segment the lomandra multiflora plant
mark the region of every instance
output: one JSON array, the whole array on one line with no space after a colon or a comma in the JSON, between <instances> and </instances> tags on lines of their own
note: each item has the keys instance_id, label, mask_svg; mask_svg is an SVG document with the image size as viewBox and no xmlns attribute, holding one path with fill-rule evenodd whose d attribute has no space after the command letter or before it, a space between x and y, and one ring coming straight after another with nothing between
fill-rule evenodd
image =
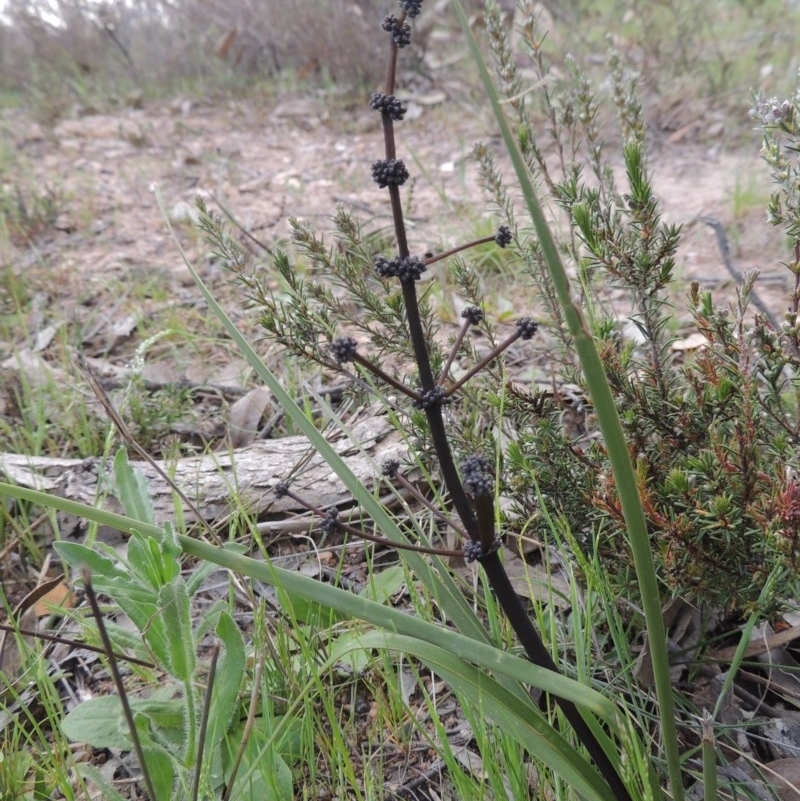
<instances>
[{"instance_id":1,"label":"lomandra multiflora plant","mask_svg":"<svg viewBox=\"0 0 800 801\"><path fill-rule=\"evenodd\" d=\"M477 281L462 262L457 275L470 303L463 311L461 328L447 354L434 341L435 319L430 306L421 299L419 287L431 265L477 245L493 242L501 249L512 244L512 229L502 224L494 234L438 254L421 255L412 249L403 215L402 188L410 177L408 168L396 151L396 128L406 115L406 107L396 92L398 56L412 41L411 22L422 12L422 0L401 0L399 14L388 14L380 24L387 38L388 60L384 85L370 97L369 105L379 116L383 133L384 155L373 162L368 178L387 193L393 218L394 252L375 253L356 222L341 206L334 217L339 243L332 250L306 226L292 219L293 242L312 260L321 281L301 279L286 255L279 252L274 260L285 285L280 296L273 293L257 274L246 270L244 257L221 232L214 220L205 214L205 227L215 246L244 282L262 313L262 325L277 341L295 354L350 376L358 384L387 390L403 400L392 404L394 412L407 416L416 428L425 423L419 446L433 457L425 465L439 476L458 521L442 510L437 514L461 536L460 548L437 552L463 555L467 562L480 564L497 599L532 663L557 672L557 667L514 590L500 558L501 533L496 530L494 443L487 441L475 451L456 453L448 432L448 408L472 377L489 367L513 342L534 338L539 324L528 316L517 320L511 333L455 381L450 374L456 358L464 349L469 328L480 325L493 338L478 300ZM591 729L572 702L553 697L590 754L616 798L628 800L631 796ZM365 534L339 520L335 511L315 510L323 517L325 530ZM400 463L384 464L384 475L398 482L404 482ZM275 488L278 495L289 494L302 504L302 493L294 493L288 481L280 481ZM412 370L395 374L385 365L389 357Z\"/></svg>"}]
</instances>

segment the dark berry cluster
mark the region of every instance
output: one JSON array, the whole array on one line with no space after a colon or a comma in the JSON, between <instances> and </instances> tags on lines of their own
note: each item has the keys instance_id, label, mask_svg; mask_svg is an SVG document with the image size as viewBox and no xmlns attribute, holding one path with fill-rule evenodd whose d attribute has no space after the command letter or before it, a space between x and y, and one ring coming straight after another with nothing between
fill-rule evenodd
<instances>
[{"instance_id":1,"label":"dark berry cluster","mask_svg":"<svg viewBox=\"0 0 800 801\"><path fill-rule=\"evenodd\" d=\"M382 464L381 471L383 476L388 477L393 477L398 471L400 466L400 462L395 459L388 459Z\"/></svg>"},{"instance_id":2,"label":"dark berry cluster","mask_svg":"<svg viewBox=\"0 0 800 801\"><path fill-rule=\"evenodd\" d=\"M500 225L495 236L495 241L498 246L505 249L512 241L512 234L510 228L505 225Z\"/></svg>"},{"instance_id":3,"label":"dark berry cluster","mask_svg":"<svg viewBox=\"0 0 800 801\"><path fill-rule=\"evenodd\" d=\"M391 260L387 260L384 256L377 256L375 263L375 270L380 277L388 279L396 276L396 265L399 260L399 256Z\"/></svg>"},{"instance_id":4,"label":"dark berry cluster","mask_svg":"<svg viewBox=\"0 0 800 801\"><path fill-rule=\"evenodd\" d=\"M481 558L484 554L484 550L481 541L471 540L464 545L463 552L464 557L469 564Z\"/></svg>"},{"instance_id":5,"label":"dark berry cluster","mask_svg":"<svg viewBox=\"0 0 800 801\"><path fill-rule=\"evenodd\" d=\"M401 121L408 110L394 95L387 95L382 92L376 92L371 95L369 103L371 108L389 116L393 121Z\"/></svg>"},{"instance_id":6,"label":"dark berry cluster","mask_svg":"<svg viewBox=\"0 0 800 801\"><path fill-rule=\"evenodd\" d=\"M418 280L426 268L425 262L416 256L398 257L388 260L382 256L376 258L375 267L376 271L381 278L391 278L396 277L403 281L408 281L412 282Z\"/></svg>"},{"instance_id":7,"label":"dark berry cluster","mask_svg":"<svg viewBox=\"0 0 800 801\"><path fill-rule=\"evenodd\" d=\"M521 333L521 338L524 340L528 340L532 338L538 329L538 324L531 318L525 317L517 321L516 324Z\"/></svg>"},{"instance_id":8,"label":"dark berry cluster","mask_svg":"<svg viewBox=\"0 0 800 801\"><path fill-rule=\"evenodd\" d=\"M337 529L339 524L338 519L339 511L335 508L331 508L326 511L325 516L321 522L321 528L324 533L329 536L333 534Z\"/></svg>"},{"instance_id":9,"label":"dark berry cluster","mask_svg":"<svg viewBox=\"0 0 800 801\"><path fill-rule=\"evenodd\" d=\"M340 364L353 361L357 351L357 341L351 337L340 337L332 341L330 345L330 350L336 362Z\"/></svg>"},{"instance_id":10,"label":"dark berry cluster","mask_svg":"<svg viewBox=\"0 0 800 801\"><path fill-rule=\"evenodd\" d=\"M471 541L465 544L463 551L464 557L469 564L489 554L497 552L500 548L501 544L501 539L495 539L487 551L479 541Z\"/></svg>"},{"instance_id":11,"label":"dark berry cluster","mask_svg":"<svg viewBox=\"0 0 800 801\"><path fill-rule=\"evenodd\" d=\"M469 306L464 309L461 314L461 317L468 321L472 325L478 325L484 318L484 313L478 306Z\"/></svg>"},{"instance_id":12,"label":"dark berry cluster","mask_svg":"<svg viewBox=\"0 0 800 801\"><path fill-rule=\"evenodd\" d=\"M409 179L409 173L403 161L396 159L386 159L374 162L372 166L372 176L374 181L382 188L392 185L401 186Z\"/></svg>"},{"instance_id":13,"label":"dark berry cluster","mask_svg":"<svg viewBox=\"0 0 800 801\"><path fill-rule=\"evenodd\" d=\"M420 258L413 256L409 256L402 259L397 268L397 277L402 281L407 281L411 282L419 280L426 267L425 263Z\"/></svg>"},{"instance_id":14,"label":"dark berry cluster","mask_svg":"<svg viewBox=\"0 0 800 801\"><path fill-rule=\"evenodd\" d=\"M279 498L285 497L289 493L290 484L288 481L282 480L276 483L273 488L273 492L276 497Z\"/></svg>"},{"instance_id":15,"label":"dark berry cluster","mask_svg":"<svg viewBox=\"0 0 800 801\"><path fill-rule=\"evenodd\" d=\"M461 474L463 483L466 490L475 497L487 495L493 493L494 482L490 472L490 465L487 459L481 454L475 454L465 459L461 465Z\"/></svg>"},{"instance_id":16,"label":"dark berry cluster","mask_svg":"<svg viewBox=\"0 0 800 801\"><path fill-rule=\"evenodd\" d=\"M405 22L401 22L395 15L388 15L383 19L381 27L386 31L390 33L393 41L399 48L403 48L410 44L411 40L411 29L409 24Z\"/></svg>"},{"instance_id":17,"label":"dark berry cluster","mask_svg":"<svg viewBox=\"0 0 800 801\"><path fill-rule=\"evenodd\" d=\"M420 399L413 404L416 408L425 410L433 407L438 404L451 402L451 398L446 397L444 388L440 386L436 386L431 389L422 392Z\"/></svg>"},{"instance_id":18,"label":"dark berry cluster","mask_svg":"<svg viewBox=\"0 0 800 801\"><path fill-rule=\"evenodd\" d=\"M414 18L420 15L422 8L422 4L423 0L400 0L400 6L409 18Z\"/></svg>"}]
</instances>

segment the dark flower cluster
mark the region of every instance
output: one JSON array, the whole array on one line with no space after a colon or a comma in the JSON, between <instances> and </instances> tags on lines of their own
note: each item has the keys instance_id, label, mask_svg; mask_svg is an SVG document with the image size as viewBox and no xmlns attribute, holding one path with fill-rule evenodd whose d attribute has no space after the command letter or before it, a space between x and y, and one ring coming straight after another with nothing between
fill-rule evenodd
<instances>
[{"instance_id":1,"label":"dark flower cluster","mask_svg":"<svg viewBox=\"0 0 800 801\"><path fill-rule=\"evenodd\" d=\"M510 228L505 225L500 225L495 236L495 241L498 246L505 249L512 241L512 234Z\"/></svg>"},{"instance_id":2,"label":"dark flower cluster","mask_svg":"<svg viewBox=\"0 0 800 801\"><path fill-rule=\"evenodd\" d=\"M399 262L399 257L395 257L394 259L388 260L383 256L377 256L375 263L375 270L380 277L388 279L396 276L397 263Z\"/></svg>"},{"instance_id":3,"label":"dark flower cluster","mask_svg":"<svg viewBox=\"0 0 800 801\"><path fill-rule=\"evenodd\" d=\"M353 361L357 351L357 341L351 337L340 337L332 341L330 345L330 351L337 363L340 364Z\"/></svg>"},{"instance_id":4,"label":"dark flower cluster","mask_svg":"<svg viewBox=\"0 0 800 801\"><path fill-rule=\"evenodd\" d=\"M380 256L376 259L375 266L376 271L381 278L391 278L396 277L403 281L415 281L419 279L426 268L425 263L419 258L414 256L398 257L388 260L384 256Z\"/></svg>"},{"instance_id":5,"label":"dark flower cluster","mask_svg":"<svg viewBox=\"0 0 800 801\"><path fill-rule=\"evenodd\" d=\"M333 534L337 529L339 524L338 519L339 511L334 507L327 510L324 518L321 523L321 528L324 533L329 536Z\"/></svg>"},{"instance_id":6,"label":"dark flower cluster","mask_svg":"<svg viewBox=\"0 0 800 801\"><path fill-rule=\"evenodd\" d=\"M395 459L388 459L382 464L381 471L383 476L388 477L393 477L398 471L400 466L400 462Z\"/></svg>"},{"instance_id":7,"label":"dark flower cluster","mask_svg":"<svg viewBox=\"0 0 800 801\"><path fill-rule=\"evenodd\" d=\"M422 8L422 4L423 0L400 0L400 6L409 18L414 18L420 15Z\"/></svg>"},{"instance_id":8,"label":"dark flower cluster","mask_svg":"<svg viewBox=\"0 0 800 801\"><path fill-rule=\"evenodd\" d=\"M465 489L472 495L476 497L492 494L494 487L494 482L490 472L490 465L487 458L480 454L475 454L466 458L461 465L461 471L462 479Z\"/></svg>"},{"instance_id":9,"label":"dark flower cluster","mask_svg":"<svg viewBox=\"0 0 800 801\"><path fill-rule=\"evenodd\" d=\"M461 314L461 317L468 321L472 325L478 325L484 318L484 313L478 306L469 306L464 309Z\"/></svg>"},{"instance_id":10,"label":"dark flower cluster","mask_svg":"<svg viewBox=\"0 0 800 801\"><path fill-rule=\"evenodd\" d=\"M395 15L389 15L384 18L381 26L384 30L390 33L393 41L399 48L403 48L410 44L411 40L411 29L409 24L405 22L401 22Z\"/></svg>"},{"instance_id":11,"label":"dark flower cluster","mask_svg":"<svg viewBox=\"0 0 800 801\"><path fill-rule=\"evenodd\" d=\"M438 404L444 403L448 403L453 399L446 397L444 388L440 386L436 386L431 389L422 392L420 399L413 404L416 408L425 410L433 407Z\"/></svg>"},{"instance_id":12,"label":"dark flower cluster","mask_svg":"<svg viewBox=\"0 0 800 801\"><path fill-rule=\"evenodd\" d=\"M401 121L408 110L394 95L388 95L382 92L374 92L370 98L370 107L375 110L388 115L393 121Z\"/></svg>"},{"instance_id":13,"label":"dark flower cluster","mask_svg":"<svg viewBox=\"0 0 800 801\"><path fill-rule=\"evenodd\" d=\"M469 564L489 554L498 551L502 542L496 538L491 545L488 551L484 548L481 542L471 540L464 545L463 551L464 557Z\"/></svg>"},{"instance_id":14,"label":"dark flower cluster","mask_svg":"<svg viewBox=\"0 0 800 801\"><path fill-rule=\"evenodd\" d=\"M524 340L528 340L532 338L538 329L538 324L531 318L525 317L517 321L516 324L521 333L521 338Z\"/></svg>"},{"instance_id":15,"label":"dark flower cluster","mask_svg":"<svg viewBox=\"0 0 800 801\"><path fill-rule=\"evenodd\" d=\"M374 181L382 188L392 185L400 186L406 182L409 177L409 173L403 161L396 159L386 159L375 161L372 166L372 176Z\"/></svg>"},{"instance_id":16,"label":"dark flower cluster","mask_svg":"<svg viewBox=\"0 0 800 801\"><path fill-rule=\"evenodd\" d=\"M469 564L479 559L485 553L481 542L474 540L469 540L464 546L463 551L464 557Z\"/></svg>"},{"instance_id":17,"label":"dark flower cluster","mask_svg":"<svg viewBox=\"0 0 800 801\"><path fill-rule=\"evenodd\" d=\"M282 480L276 483L273 488L273 492L276 497L279 498L285 497L289 493L290 484L288 481Z\"/></svg>"}]
</instances>

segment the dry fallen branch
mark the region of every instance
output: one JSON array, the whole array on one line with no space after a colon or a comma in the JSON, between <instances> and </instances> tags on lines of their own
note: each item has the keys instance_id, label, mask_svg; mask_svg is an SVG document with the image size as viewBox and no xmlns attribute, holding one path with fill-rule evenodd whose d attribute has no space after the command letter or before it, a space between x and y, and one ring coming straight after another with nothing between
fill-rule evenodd
<instances>
[{"instance_id":1,"label":"dry fallen branch","mask_svg":"<svg viewBox=\"0 0 800 801\"><path fill-rule=\"evenodd\" d=\"M207 522L219 521L238 508L245 507L255 515L283 516L300 510L291 498L275 498L271 489L278 481L293 476L293 487L315 506L325 508L351 501L350 495L322 458L309 445L305 437L292 436L276 440L255 441L245 448L158 463L197 507ZM0 476L14 483L92 505L101 504L111 511L122 511L113 493L113 468L111 463L96 459L81 460L0 453ZM352 425L349 436L337 431L330 442L360 481L371 487L383 461L391 459L405 460L406 448L401 437L385 417L370 417ZM176 519L174 493L152 466L142 462L133 462L143 473L149 485L157 524ZM83 524L76 518L60 514L59 523L62 536L79 534ZM187 524L195 521L195 514L183 504L182 513Z\"/></svg>"}]
</instances>

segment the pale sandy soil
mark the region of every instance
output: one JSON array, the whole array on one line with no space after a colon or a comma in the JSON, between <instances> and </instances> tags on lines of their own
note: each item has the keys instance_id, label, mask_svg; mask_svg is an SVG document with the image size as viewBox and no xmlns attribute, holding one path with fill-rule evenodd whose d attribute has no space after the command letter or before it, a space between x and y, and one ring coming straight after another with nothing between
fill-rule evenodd
<instances>
[{"instance_id":1,"label":"pale sandy soil","mask_svg":"<svg viewBox=\"0 0 800 801\"><path fill-rule=\"evenodd\" d=\"M44 326L77 323L97 330L82 333L91 355L114 356L106 326L143 313L141 285L151 281L167 286L173 303L192 304L198 296L158 208L154 190L157 186L188 253L208 280L226 286L227 277L209 267L207 247L188 221L197 194L204 195L213 209L217 198L261 241L273 245L287 236L289 215L303 217L324 232L336 203L349 205L369 227L389 226L387 197L369 179L370 163L383 154L378 117L368 109L349 114L345 124L331 116L329 103L299 98L252 104L209 105L184 101L141 110L129 109L112 116L97 114L65 120L46 131L17 112L6 112L0 119L11 158L5 172L22 192L53 188L61 198L57 223L30 243L3 244L0 262L16 274L30 277L37 311L15 341L0 342L0 362L30 343ZM695 143L689 130L670 135L654 133L651 159L656 190L662 200L665 220L685 226L679 257L676 314L682 319L681 300L689 280L699 280L723 297L730 297L733 284L722 263L713 230L697 218L715 216L725 225L737 266L762 270L759 291L776 314L784 308L790 284L788 271L778 263L789 255L780 236L764 222L763 202L769 190L769 175L759 160L756 133L750 149L727 150L722 139ZM489 121L481 116L449 113L445 93L432 94L399 129L398 155L406 160L413 175L409 213L411 248L423 252L473 235L477 220L489 209L469 154L473 143L493 137ZM209 380L209 361L187 367L189 377ZM235 309L236 294L228 287L226 301Z\"/></svg>"}]
</instances>

